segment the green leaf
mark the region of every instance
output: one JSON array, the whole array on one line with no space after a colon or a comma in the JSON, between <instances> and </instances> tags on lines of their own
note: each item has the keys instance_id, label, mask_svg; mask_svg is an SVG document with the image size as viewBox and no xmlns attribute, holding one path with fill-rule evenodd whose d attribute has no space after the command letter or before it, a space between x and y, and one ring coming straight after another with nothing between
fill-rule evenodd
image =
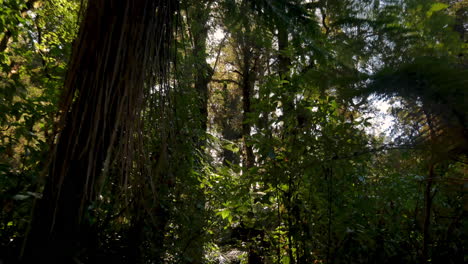
<instances>
[{"instance_id":1,"label":"green leaf","mask_svg":"<svg viewBox=\"0 0 468 264\"><path fill-rule=\"evenodd\" d=\"M444 9L448 7L448 5L443 3L434 3L426 14L428 16L426 17L431 17L433 13Z\"/></svg>"},{"instance_id":2,"label":"green leaf","mask_svg":"<svg viewBox=\"0 0 468 264\"><path fill-rule=\"evenodd\" d=\"M219 212L219 216L220 214L222 218L225 219L229 217L231 213L230 210L226 209L223 209L223 210Z\"/></svg>"},{"instance_id":3,"label":"green leaf","mask_svg":"<svg viewBox=\"0 0 468 264\"><path fill-rule=\"evenodd\" d=\"M224 150L225 149L231 151L235 153L239 152L239 148L236 144L232 142L229 142L223 145Z\"/></svg>"}]
</instances>

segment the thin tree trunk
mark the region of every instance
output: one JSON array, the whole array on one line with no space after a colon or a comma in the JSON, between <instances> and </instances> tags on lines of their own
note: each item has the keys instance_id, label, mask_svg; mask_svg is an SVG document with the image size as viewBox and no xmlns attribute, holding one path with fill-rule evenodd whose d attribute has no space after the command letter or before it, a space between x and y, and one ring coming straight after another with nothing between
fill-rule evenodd
<instances>
[{"instance_id":1,"label":"thin tree trunk","mask_svg":"<svg viewBox=\"0 0 468 264\"><path fill-rule=\"evenodd\" d=\"M289 35L287 23L282 16L278 16L276 19L277 36L278 40L278 73L281 79L286 81L290 81L289 74L289 70L291 66L291 60L287 54L289 47ZM296 263L293 251L294 244L293 246L292 221L292 205L293 201L291 196L292 188L292 175L288 174L289 187L287 201L288 217L288 247L287 251L290 259L290 263ZM294 102L288 99L290 98L289 94L290 90L287 83L283 83L284 92L283 97L283 115L286 116L290 115L294 109ZM287 8L285 3L281 1L280 5L280 9L287 13ZM292 137L292 140L295 140L295 137Z\"/></svg>"},{"instance_id":2,"label":"thin tree trunk","mask_svg":"<svg viewBox=\"0 0 468 264\"><path fill-rule=\"evenodd\" d=\"M433 180L435 176L434 170L435 164L435 154L436 134L432 117L426 109L423 109L426 119L430 134L430 141L431 147L430 151L429 170L428 176L426 178L426 185L424 195L424 212L423 235L423 245L421 257L421 263L428 263L429 261L430 229L431 220L432 200L433 200L432 189Z\"/></svg>"},{"instance_id":3,"label":"thin tree trunk","mask_svg":"<svg viewBox=\"0 0 468 264\"><path fill-rule=\"evenodd\" d=\"M238 113L237 107L239 98L237 97L231 96L226 83L223 86L223 100L224 104L223 106L225 118L222 119L222 138L231 141L235 141L242 137L242 133L237 128L233 126L235 117L232 113ZM224 147L223 152L223 165L227 166L234 165L239 165L240 161L238 154Z\"/></svg>"},{"instance_id":4,"label":"thin tree trunk","mask_svg":"<svg viewBox=\"0 0 468 264\"><path fill-rule=\"evenodd\" d=\"M333 200L332 189L332 178L333 174L331 169L330 168L326 168L325 175L326 175L327 185L327 200L328 214L327 235L327 243L326 256L327 264L332 263L333 263L333 259L331 254L332 232L332 220L333 215L332 204Z\"/></svg>"},{"instance_id":5,"label":"thin tree trunk","mask_svg":"<svg viewBox=\"0 0 468 264\"><path fill-rule=\"evenodd\" d=\"M193 51L193 55L196 62L195 65L195 90L197 91L199 98L199 104L198 106L200 117L199 127L204 134L207 130L208 107L207 109L208 95L208 85L212 78L213 70L207 62L207 57L206 44L208 37L208 22L210 11L212 1L203 1L203 2L189 9L190 18L192 19L192 23ZM199 144L204 146L204 139Z\"/></svg>"},{"instance_id":6,"label":"thin tree trunk","mask_svg":"<svg viewBox=\"0 0 468 264\"><path fill-rule=\"evenodd\" d=\"M432 183L434 175L434 164L430 164L429 173L426 183L425 194L424 192L425 209L423 231L423 240L422 259L422 263L428 263L429 256L429 252L430 236L431 213L432 203Z\"/></svg>"},{"instance_id":7,"label":"thin tree trunk","mask_svg":"<svg viewBox=\"0 0 468 264\"><path fill-rule=\"evenodd\" d=\"M196 117L198 118L194 126L196 132L193 142L199 152L204 153L206 145L206 136L208 125L208 113L209 85L213 74L213 70L207 62L208 21L210 18L212 0L202 0L195 5L187 6L186 9L192 43L191 57L193 57L194 65L193 72L194 86L198 99L194 108L198 110ZM193 188L189 194L191 198L188 202L188 207L193 209L189 226L185 227L192 236L184 238L185 247L182 250L181 254L182 258L177 261L184 263L198 264L203 263L205 234L204 227L206 223L205 212L204 206L206 201L204 190L199 188ZM200 162L196 162L193 169L200 172L203 168ZM196 186L198 186L198 179L193 179L197 182Z\"/></svg>"},{"instance_id":8,"label":"thin tree trunk","mask_svg":"<svg viewBox=\"0 0 468 264\"><path fill-rule=\"evenodd\" d=\"M255 166L255 159L252 146L249 144L248 139L251 133L251 125L248 118L251 113L251 99L254 86L255 78L255 67L251 67L251 60L252 54L248 51L248 47L245 47L243 52L244 60L244 66L242 80L242 103L243 107L242 124L242 131L244 151L244 166L247 170Z\"/></svg>"}]
</instances>

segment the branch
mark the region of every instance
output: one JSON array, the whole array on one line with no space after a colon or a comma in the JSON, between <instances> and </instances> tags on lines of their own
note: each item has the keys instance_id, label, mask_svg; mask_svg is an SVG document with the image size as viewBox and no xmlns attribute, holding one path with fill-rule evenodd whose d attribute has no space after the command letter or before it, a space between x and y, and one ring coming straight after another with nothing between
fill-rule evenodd
<instances>
[{"instance_id":1,"label":"branch","mask_svg":"<svg viewBox=\"0 0 468 264\"><path fill-rule=\"evenodd\" d=\"M212 82L221 83L233 83L239 85L240 85L239 82L236 81L231 79L211 79Z\"/></svg>"},{"instance_id":2,"label":"branch","mask_svg":"<svg viewBox=\"0 0 468 264\"><path fill-rule=\"evenodd\" d=\"M237 70L235 70L231 71L238 74L242 77L244 77L243 73L241 73L241 72Z\"/></svg>"},{"instance_id":3,"label":"branch","mask_svg":"<svg viewBox=\"0 0 468 264\"><path fill-rule=\"evenodd\" d=\"M214 66L213 67L213 72L215 72L217 65L218 64L221 51L224 46L224 43L227 37L227 34L225 34L224 37L220 43L219 50L218 50Z\"/></svg>"},{"instance_id":4,"label":"branch","mask_svg":"<svg viewBox=\"0 0 468 264\"><path fill-rule=\"evenodd\" d=\"M338 156L336 155L330 159L326 160L327 161L339 160L355 158L356 157L371 153L375 153L388 150L405 149L415 149L415 147L411 145L399 145L395 146L391 144L387 144L389 145L385 145L378 148L365 150L366 151L354 152L353 154L345 156Z\"/></svg>"},{"instance_id":5,"label":"branch","mask_svg":"<svg viewBox=\"0 0 468 264\"><path fill-rule=\"evenodd\" d=\"M328 37L330 30L326 23L326 18L327 16L322 7L320 7L320 11L322 18L322 22L323 26L325 29L325 33Z\"/></svg>"}]
</instances>

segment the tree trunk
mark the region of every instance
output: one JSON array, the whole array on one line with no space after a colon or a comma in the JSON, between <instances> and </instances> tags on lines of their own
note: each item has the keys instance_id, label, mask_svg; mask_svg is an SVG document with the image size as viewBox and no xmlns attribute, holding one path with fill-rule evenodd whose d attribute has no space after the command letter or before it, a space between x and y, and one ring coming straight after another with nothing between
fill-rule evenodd
<instances>
[{"instance_id":1,"label":"tree trunk","mask_svg":"<svg viewBox=\"0 0 468 264\"><path fill-rule=\"evenodd\" d=\"M290 81L289 73L289 69L291 66L291 60L287 53L289 48L289 36L287 23L282 15L276 18L276 23L278 43L278 73L281 79L286 81ZM291 263L296 263L293 251L293 246L294 248L292 230L293 226L291 213L293 200L292 201L291 193L293 192L291 184L293 175L288 174L289 192L286 198L288 202L286 205L288 214L287 218L288 220L287 224L288 232L288 247L287 251ZM283 83L283 116L290 116L294 110L294 103L291 99L289 85L288 83ZM282 2L280 4L280 10L284 10L287 15L287 10L286 3ZM290 137L290 139L295 140L295 137ZM295 128L292 133L296 133ZM290 134L287 130L286 133Z\"/></svg>"},{"instance_id":2,"label":"tree trunk","mask_svg":"<svg viewBox=\"0 0 468 264\"><path fill-rule=\"evenodd\" d=\"M423 111L426 118L427 125L429 129L430 135L430 145L431 143L429 166L429 172L426 178L426 185L424 195L424 211L423 234L423 246L421 256L421 263L429 263L430 230L431 218L432 202L433 198L432 191L432 186L435 175L434 170L435 165L436 145L437 136L436 134L432 116L428 110L424 106Z\"/></svg>"},{"instance_id":3,"label":"tree trunk","mask_svg":"<svg viewBox=\"0 0 468 264\"><path fill-rule=\"evenodd\" d=\"M74 47L65 84L65 94L62 108L64 112L63 127L56 145L42 199L38 201L34 211L31 227L23 251L23 259L25 263L69 263L75 261L87 246L81 241L86 241L87 230L86 216L90 206L97 194L99 179L112 152L113 145L118 142L119 131L135 119L135 114L143 95L143 89L148 77L166 65L160 56L166 51L156 38L161 38L163 45L169 41L172 13L176 5L175 1L166 1L160 4L150 0L129 0L118 3L112 0L96 0L87 2L87 10L81 26L79 35ZM166 25L167 32L159 29Z\"/></svg>"},{"instance_id":4,"label":"tree trunk","mask_svg":"<svg viewBox=\"0 0 468 264\"><path fill-rule=\"evenodd\" d=\"M209 96L208 86L212 78L213 70L207 62L207 58L208 22L210 18L211 6L214 1L208 0L198 1L196 5L187 6L186 10L192 44L190 55L193 57L193 66L192 70L195 92L197 99L193 108L198 110L195 116L197 118L193 128L195 132L193 138L193 144L200 154L205 152L206 142L206 134L208 126L208 102ZM189 178L190 182L194 182L195 188L188 188L190 198L187 202L187 211L191 216L190 220L181 232L192 235L181 238L184 244L180 257L177 261L180 263L185 263L198 264L203 263L204 253L204 240L206 239L204 227L206 223L205 205L206 201L204 190L198 187L200 183L197 178ZM203 168L202 162L199 162L200 157L195 157L195 163L192 169L201 172Z\"/></svg>"},{"instance_id":5,"label":"tree trunk","mask_svg":"<svg viewBox=\"0 0 468 264\"><path fill-rule=\"evenodd\" d=\"M431 214L432 202L432 183L434 175L434 166L435 165L431 164L429 170L429 174L427 178L426 186L424 194L424 201L425 205L424 208L425 214L424 213L423 235L423 240L422 259L421 263L428 263L429 255L430 233Z\"/></svg>"},{"instance_id":6,"label":"tree trunk","mask_svg":"<svg viewBox=\"0 0 468 264\"><path fill-rule=\"evenodd\" d=\"M195 62L195 90L197 91L199 98L199 103L198 107L200 118L199 127L204 134L207 130L207 123L208 111L207 107L208 97L208 86L214 72L210 65L206 62L208 55L206 49L206 42L208 38L208 22L212 1L202 1L202 2L192 7L188 8L189 17L192 21L191 26L192 32L191 32L193 44L193 48L192 50ZM202 140L201 145L204 145L204 140Z\"/></svg>"},{"instance_id":7,"label":"tree trunk","mask_svg":"<svg viewBox=\"0 0 468 264\"><path fill-rule=\"evenodd\" d=\"M238 113L238 106L240 98L231 95L227 87L227 84L223 84L223 100L224 104L223 106L223 110L225 117L221 120L222 124L222 138L231 141L236 141L242 137L242 131L239 131L239 129L233 125L236 117L233 113ZM239 165L240 159L238 154L228 149L224 148L223 151L223 165L226 166L235 165Z\"/></svg>"},{"instance_id":8,"label":"tree trunk","mask_svg":"<svg viewBox=\"0 0 468 264\"><path fill-rule=\"evenodd\" d=\"M252 52L249 47L244 47L243 56L244 64L241 83L243 112L242 117L242 132L244 151L243 164L246 170L255 166L255 159L252 146L249 144L248 139L251 133L251 125L248 118L251 113L251 99L255 81L256 76L255 69L255 65L251 62L253 56Z\"/></svg>"}]
</instances>

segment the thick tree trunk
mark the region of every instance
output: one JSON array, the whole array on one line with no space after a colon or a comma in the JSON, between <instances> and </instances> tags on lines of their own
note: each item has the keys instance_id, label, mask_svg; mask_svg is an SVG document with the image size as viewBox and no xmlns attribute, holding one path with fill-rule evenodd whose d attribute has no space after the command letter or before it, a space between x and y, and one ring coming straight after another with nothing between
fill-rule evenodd
<instances>
[{"instance_id":1,"label":"thick tree trunk","mask_svg":"<svg viewBox=\"0 0 468 264\"><path fill-rule=\"evenodd\" d=\"M173 0L162 3L149 0L137 0L118 2L111 0L96 0L89 2L73 52L65 85L66 94L62 108L65 110L63 127L57 143L42 198L37 203L34 213L30 232L26 241L23 253L24 263L69 263L76 260L87 246L81 241L86 241L87 210L97 194L99 178L105 168L105 162L110 159L112 147L117 141L120 129L135 116L135 108L142 97L144 85L152 64L156 64L156 58L164 51L155 43L159 37L164 42L167 35L158 28L158 23L171 27L170 23ZM160 15L169 14L164 20L156 17L157 10Z\"/></svg>"}]
</instances>

